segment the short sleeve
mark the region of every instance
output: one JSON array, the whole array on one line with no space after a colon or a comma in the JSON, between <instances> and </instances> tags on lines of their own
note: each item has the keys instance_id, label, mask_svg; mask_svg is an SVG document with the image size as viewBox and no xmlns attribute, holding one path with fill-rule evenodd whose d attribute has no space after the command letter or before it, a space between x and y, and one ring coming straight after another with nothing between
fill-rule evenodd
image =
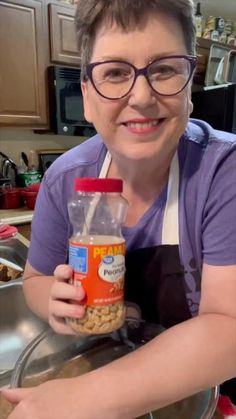
<instances>
[{"instance_id":1,"label":"short sleeve","mask_svg":"<svg viewBox=\"0 0 236 419\"><path fill-rule=\"evenodd\" d=\"M41 185L37 200L32 223L32 229L30 245L28 256L29 263L38 271L45 275L52 275L56 266L67 262L69 230L70 225L68 220L66 196L64 206L62 199L62 187L58 185L58 181L54 187L49 188L45 179Z\"/></svg>"},{"instance_id":2,"label":"short sleeve","mask_svg":"<svg viewBox=\"0 0 236 419\"><path fill-rule=\"evenodd\" d=\"M203 260L205 263L215 265L229 265L236 264L236 147L234 143L225 157L218 165L215 171L203 213L202 232L202 238Z\"/></svg>"}]
</instances>

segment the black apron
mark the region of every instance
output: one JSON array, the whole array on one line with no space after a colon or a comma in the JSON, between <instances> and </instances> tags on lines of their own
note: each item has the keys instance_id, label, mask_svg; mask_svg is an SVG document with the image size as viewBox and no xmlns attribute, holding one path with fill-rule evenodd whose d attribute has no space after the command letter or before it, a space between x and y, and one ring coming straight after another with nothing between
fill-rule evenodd
<instances>
[{"instance_id":1,"label":"black apron","mask_svg":"<svg viewBox=\"0 0 236 419\"><path fill-rule=\"evenodd\" d=\"M163 245L153 248L140 249L127 255L126 260L125 295L125 300L137 304L141 311L141 317L148 322L160 324L164 327L167 328L186 320L191 317L190 311L187 303L183 268L180 262L178 245Z\"/></svg>"},{"instance_id":2,"label":"black apron","mask_svg":"<svg viewBox=\"0 0 236 419\"><path fill-rule=\"evenodd\" d=\"M137 250L126 255L125 296L125 300L139 306L141 313L141 318L149 322L157 323L167 328L190 318L191 314L187 303L186 294L186 289L183 269L181 265L179 253L179 233L178 210L179 174L179 168L177 152L172 160L169 174L166 206L163 219L162 238L162 245L154 247ZM107 173L111 160L111 156L107 152L99 177L105 177Z\"/></svg>"}]
</instances>

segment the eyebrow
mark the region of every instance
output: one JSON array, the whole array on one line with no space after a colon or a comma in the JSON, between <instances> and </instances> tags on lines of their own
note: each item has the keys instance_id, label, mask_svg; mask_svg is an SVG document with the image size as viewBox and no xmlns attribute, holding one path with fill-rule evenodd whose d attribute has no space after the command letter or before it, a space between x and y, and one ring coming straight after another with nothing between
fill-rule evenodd
<instances>
[{"instance_id":1,"label":"eyebrow","mask_svg":"<svg viewBox=\"0 0 236 419\"><path fill-rule=\"evenodd\" d=\"M169 56L180 55L188 55L186 51L185 52L181 51L171 51L167 52L164 52L159 54L155 54L148 58L148 63L149 63L158 59L163 58L168 58ZM113 55L111 56L106 55L108 56L102 56L99 60L95 60L100 62L107 61L122 61L131 62L131 60L129 60L123 56L124 57L118 56Z\"/></svg>"}]
</instances>

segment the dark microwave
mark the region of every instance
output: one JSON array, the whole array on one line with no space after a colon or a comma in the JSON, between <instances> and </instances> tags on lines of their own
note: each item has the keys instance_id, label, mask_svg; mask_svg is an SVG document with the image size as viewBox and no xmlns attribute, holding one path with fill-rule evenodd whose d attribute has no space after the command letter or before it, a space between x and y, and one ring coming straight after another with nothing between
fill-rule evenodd
<instances>
[{"instance_id":1,"label":"dark microwave","mask_svg":"<svg viewBox=\"0 0 236 419\"><path fill-rule=\"evenodd\" d=\"M95 134L94 126L86 120L84 116L83 101L80 83L80 69L71 67L55 66L50 66L48 69L49 95L50 128L54 133L62 135L73 135L90 137Z\"/></svg>"}]
</instances>

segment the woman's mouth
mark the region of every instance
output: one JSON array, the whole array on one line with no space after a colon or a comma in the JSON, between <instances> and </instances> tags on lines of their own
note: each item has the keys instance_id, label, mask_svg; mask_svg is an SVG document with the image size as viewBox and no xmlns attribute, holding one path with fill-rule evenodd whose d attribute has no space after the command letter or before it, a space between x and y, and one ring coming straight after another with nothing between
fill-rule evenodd
<instances>
[{"instance_id":1,"label":"woman's mouth","mask_svg":"<svg viewBox=\"0 0 236 419\"><path fill-rule=\"evenodd\" d=\"M157 130L164 120L164 118L159 118L161 119L152 119L132 120L124 122L123 125L132 133L136 133L140 134L144 133L145 134L150 133Z\"/></svg>"}]
</instances>

